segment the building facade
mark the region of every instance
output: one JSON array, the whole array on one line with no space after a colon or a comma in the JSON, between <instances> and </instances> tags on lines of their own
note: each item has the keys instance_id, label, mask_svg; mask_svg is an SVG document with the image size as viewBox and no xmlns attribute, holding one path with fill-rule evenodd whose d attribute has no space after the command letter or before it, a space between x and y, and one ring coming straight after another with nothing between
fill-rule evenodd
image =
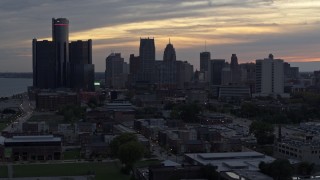
<instances>
[{"instance_id":1,"label":"building facade","mask_svg":"<svg viewBox=\"0 0 320 180\"><path fill-rule=\"evenodd\" d=\"M210 58L211 60L211 56L210 52L201 52L200 55L200 71L204 71L202 72L208 71L209 64Z\"/></svg>"},{"instance_id":2,"label":"building facade","mask_svg":"<svg viewBox=\"0 0 320 180\"><path fill-rule=\"evenodd\" d=\"M71 42L69 45L69 49L70 71L70 87L74 89L79 89L87 91L94 91L94 66L92 63L92 40L85 41L81 41L79 40L77 41Z\"/></svg>"},{"instance_id":3,"label":"building facade","mask_svg":"<svg viewBox=\"0 0 320 180\"><path fill-rule=\"evenodd\" d=\"M155 44L154 39L147 38L145 39L140 39L139 55L140 59L140 71L138 74L138 81L142 81L150 83L154 83L155 79Z\"/></svg>"},{"instance_id":4,"label":"building facade","mask_svg":"<svg viewBox=\"0 0 320 180\"><path fill-rule=\"evenodd\" d=\"M274 59L272 54L270 54L269 57L262 60L256 60L256 96L267 96L272 95L270 96L283 95L284 93L284 70L283 65L284 61L280 59Z\"/></svg>"},{"instance_id":5,"label":"building facade","mask_svg":"<svg viewBox=\"0 0 320 180\"><path fill-rule=\"evenodd\" d=\"M209 65L210 71L209 69L211 80L211 84L214 85L221 85L222 75L222 70L225 66L225 60L223 59L214 59L210 61Z\"/></svg>"},{"instance_id":6,"label":"building facade","mask_svg":"<svg viewBox=\"0 0 320 180\"><path fill-rule=\"evenodd\" d=\"M105 81L106 87L111 88L124 88L127 78L128 74L126 73L124 73L124 58L121 57L121 53L112 53L106 58L106 62Z\"/></svg>"}]
</instances>

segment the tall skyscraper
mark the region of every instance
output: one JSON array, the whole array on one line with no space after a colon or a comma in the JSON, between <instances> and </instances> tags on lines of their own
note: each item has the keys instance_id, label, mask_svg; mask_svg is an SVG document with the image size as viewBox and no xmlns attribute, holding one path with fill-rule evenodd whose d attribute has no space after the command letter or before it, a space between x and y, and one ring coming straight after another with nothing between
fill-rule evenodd
<instances>
[{"instance_id":1,"label":"tall skyscraper","mask_svg":"<svg viewBox=\"0 0 320 180\"><path fill-rule=\"evenodd\" d=\"M52 18L52 40L55 44L56 48L56 55L57 53L56 59L57 57L56 64L57 62L56 67L57 75L56 73L57 79L57 86L60 87L69 87L70 85L69 76L68 78L69 72L69 49L68 44L69 46L69 20L65 18L57 18L59 19Z\"/></svg>"},{"instance_id":2,"label":"tall skyscraper","mask_svg":"<svg viewBox=\"0 0 320 180\"><path fill-rule=\"evenodd\" d=\"M237 58L236 54L232 54L231 59L230 67L231 73L231 79L232 79L231 83L234 84L239 84L241 80L241 74L238 62L238 58Z\"/></svg>"},{"instance_id":3,"label":"tall skyscraper","mask_svg":"<svg viewBox=\"0 0 320 180\"><path fill-rule=\"evenodd\" d=\"M67 88L71 88L79 90L93 90L94 72L94 65L92 65L92 40L84 41L77 41L69 44L69 21L65 18L57 18L59 19L52 18L52 41L41 41L33 40L33 70L34 82L33 84L35 88L46 89Z\"/></svg>"},{"instance_id":4,"label":"tall skyscraper","mask_svg":"<svg viewBox=\"0 0 320 180\"><path fill-rule=\"evenodd\" d=\"M163 60L166 61L176 61L176 53L175 49L169 40L169 45L168 43L164 51Z\"/></svg>"},{"instance_id":5,"label":"tall skyscraper","mask_svg":"<svg viewBox=\"0 0 320 180\"><path fill-rule=\"evenodd\" d=\"M256 93L260 96L269 96L282 95L284 92L284 69L283 67L284 61L280 59L274 59L272 54L270 54L268 58L257 60L256 61Z\"/></svg>"},{"instance_id":6,"label":"tall skyscraper","mask_svg":"<svg viewBox=\"0 0 320 180\"><path fill-rule=\"evenodd\" d=\"M237 54L232 54L231 59L230 67L231 69L235 69L238 68L238 59L236 55Z\"/></svg>"},{"instance_id":7,"label":"tall skyscraper","mask_svg":"<svg viewBox=\"0 0 320 180\"><path fill-rule=\"evenodd\" d=\"M177 82L177 77L176 58L176 54L175 49L171 43L170 40L164 51L163 57L163 61L156 61L156 71L157 73L156 78L156 82L160 88L167 88L171 89L172 88L176 88Z\"/></svg>"},{"instance_id":8,"label":"tall skyscraper","mask_svg":"<svg viewBox=\"0 0 320 180\"><path fill-rule=\"evenodd\" d=\"M211 84L214 85L221 85L222 77L222 70L225 66L225 60L223 59L215 59L211 60L209 64L210 68Z\"/></svg>"},{"instance_id":9,"label":"tall skyscraper","mask_svg":"<svg viewBox=\"0 0 320 180\"><path fill-rule=\"evenodd\" d=\"M33 39L33 86L38 88L45 89L52 89L57 87L56 71L55 66L56 68L56 56L55 45L53 42L45 40L43 41L37 41L37 39Z\"/></svg>"},{"instance_id":10,"label":"tall skyscraper","mask_svg":"<svg viewBox=\"0 0 320 180\"><path fill-rule=\"evenodd\" d=\"M154 39L146 38L148 39L140 39L140 44L139 53L141 66L140 67L140 73L139 80L151 83L154 83L155 77L155 44Z\"/></svg>"},{"instance_id":11,"label":"tall skyscraper","mask_svg":"<svg viewBox=\"0 0 320 180\"><path fill-rule=\"evenodd\" d=\"M92 40L84 41L79 40L77 41L71 42L69 45L69 53L70 51L69 58L69 67L70 73L69 77L70 81L70 87L74 89L80 89L88 91L93 91L94 89L94 66L92 63Z\"/></svg>"},{"instance_id":12,"label":"tall skyscraper","mask_svg":"<svg viewBox=\"0 0 320 180\"><path fill-rule=\"evenodd\" d=\"M200 55L200 71L204 71L203 72L210 70L208 69L209 67L209 62L211 58L211 56L210 52L201 52Z\"/></svg>"}]
</instances>

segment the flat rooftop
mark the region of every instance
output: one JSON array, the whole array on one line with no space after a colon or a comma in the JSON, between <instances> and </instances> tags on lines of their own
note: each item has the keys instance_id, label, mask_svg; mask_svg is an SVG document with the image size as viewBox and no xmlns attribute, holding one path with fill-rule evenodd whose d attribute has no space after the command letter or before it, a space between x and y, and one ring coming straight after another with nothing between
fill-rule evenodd
<instances>
[{"instance_id":1,"label":"flat rooftop","mask_svg":"<svg viewBox=\"0 0 320 180\"><path fill-rule=\"evenodd\" d=\"M44 136L14 136L11 138L6 138L4 142L7 143L11 143L28 142L61 142L61 138L59 137L55 137L52 135L46 135Z\"/></svg>"},{"instance_id":2,"label":"flat rooftop","mask_svg":"<svg viewBox=\"0 0 320 180\"><path fill-rule=\"evenodd\" d=\"M207 165L210 164L218 167L217 171L226 171L242 169L249 170L258 171L260 167L258 167L260 162L267 162L267 163L271 162L275 160L274 158L254 151L249 151L251 152L237 152L215 153L199 153L185 154L185 158L189 159L190 160L195 164Z\"/></svg>"}]
</instances>

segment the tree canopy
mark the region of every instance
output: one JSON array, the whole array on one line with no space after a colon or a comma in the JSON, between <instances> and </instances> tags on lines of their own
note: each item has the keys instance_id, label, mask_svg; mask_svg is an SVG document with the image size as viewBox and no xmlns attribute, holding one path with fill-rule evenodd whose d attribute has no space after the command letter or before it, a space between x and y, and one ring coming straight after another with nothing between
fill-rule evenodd
<instances>
[{"instance_id":1,"label":"tree canopy","mask_svg":"<svg viewBox=\"0 0 320 180\"><path fill-rule=\"evenodd\" d=\"M259 165L259 170L260 168L261 172L270 176L275 180L291 180L293 175L294 169L293 167L288 160L284 159L278 159L270 163L261 162Z\"/></svg>"},{"instance_id":2,"label":"tree canopy","mask_svg":"<svg viewBox=\"0 0 320 180\"><path fill-rule=\"evenodd\" d=\"M196 103L193 103L189 104L185 104L179 105L174 107L171 113L171 118L176 119L181 119L185 122L191 123L194 122L198 122L198 116L202 109L201 106Z\"/></svg>"},{"instance_id":3,"label":"tree canopy","mask_svg":"<svg viewBox=\"0 0 320 180\"><path fill-rule=\"evenodd\" d=\"M116 137L116 138L111 141L110 146L112 155L118 158L125 166L123 170L126 173L128 173L132 167L134 163L141 159L143 157L145 149L143 145L142 144L138 142L136 135L131 133L125 133Z\"/></svg>"},{"instance_id":4,"label":"tree canopy","mask_svg":"<svg viewBox=\"0 0 320 180\"><path fill-rule=\"evenodd\" d=\"M253 121L250 126L249 128L249 132L253 134L254 134L255 138L256 137L258 144L262 145L267 144L272 144L274 140L274 136L273 131L274 133L274 129L273 125L262 121Z\"/></svg>"}]
</instances>

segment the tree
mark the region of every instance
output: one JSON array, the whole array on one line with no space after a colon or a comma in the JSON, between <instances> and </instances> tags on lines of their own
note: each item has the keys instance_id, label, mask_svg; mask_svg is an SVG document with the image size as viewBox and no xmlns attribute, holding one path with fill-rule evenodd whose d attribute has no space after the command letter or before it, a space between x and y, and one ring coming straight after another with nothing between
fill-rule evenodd
<instances>
[{"instance_id":1,"label":"tree","mask_svg":"<svg viewBox=\"0 0 320 180\"><path fill-rule=\"evenodd\" d=\"M64 116L64 121L70 123L72 123L76 121L76 120L83 119L85 114L85 108L79 107L81 106L69 105L65 105L67 106L63 106L59 109L58 114Z\"/></svg>"},{"instance_id":2,"label":"tree","mask_svg":"<svg viewBox=\"0 0 320 180\"><path fill-rule=\"evenodd\" d=\"M216 170L217 170L217 167L215 166L210 165L212 164L207 164L209 165L202 166L201 171L202 175L203 173L204 178L205 178L209 180L218 180L220 179L220 175L219 174Z\"/></svg>"},{"instance_id":3,"label":"tree","mask_svg":"<svg viewBox=\"0 0 320 180\"><path fill-rule=\"evenodd\" d=\"M270 163L261 162L259 165L259 168L261 172L270 176L273 177L274 180L291 180L292 178L294 168L293 167L288 160L284 159L278 159Z\"/></svg>"},{"instance_id":4,"label":"tree","mask_svg":"<svg viewBox=\"0 0 320 180\"><path fill-rule=\"evenodd\" d=\"M306 162L302 162L297 165L296 173L299 175L306 176L310 176L312 173L314 168L314 164L312 163Z\"/></svg>"},{"instance_id":5,"label":"tree","mask_svg":"<svg viewBox=\"0 0 320 180\"><path fill-rule=\"evenodd\" d=\"M255 105L252 103L246 102L242 104L241 107L241 112L242 116L250 118L255 117L258 112L259 112L259 108Z\"/></svg>"},{"instance_id":6,"label":"tree","mask_svg":"<svg viewBox=\"0 0 320 180\"><path fill-rule=\"evenodd\" d=\"M118 157L118 154L120 146L128 142L135 141L137 141L137 139L136 135L135 135L131 133L124 133L120 135L113 139L110 144L111 152L111 153L114 157Z\"/></svg>"},{"instance_id":7,"label":"tree","mask_svg":"<svg viewBox=\"0 0 320 180\"><path fill-rule=\"evenodd\" d=\"M141 159L143 157L144 153L144 146L140 143L136 141L130 141L126 143L121 145L119 148L118 157L123 164L125 165L125 169L128 170L132 168L134 163Z\"/></svg>"},{"instance_id":8,"label":"tree","mask_svg":"<svg viewBox=\"0 0 320 180\"><path fill-rule=\"evenodd\" d=\"M201 108L197 103L190 103L192 104L188 104L177 106L174 107L171 113L171 118L176 119L181 119L186 122L197 122L198 120L198 116L202 109Z\"/></svg>"},{"instance_id":9,"label":"tree","mask_svg":"<svg viewBox=\"0 0 320 180\"><path fill-rule=\"evenodd\" d=\"M274 133L273 135L274 129L274 128L272 124L266 123L262 121L253 121L250 126L249 128L249 132L253 134L257 139L258 144L263 145L268 144L272 144L274 139Z\"/></svg>"}]
</instances>

